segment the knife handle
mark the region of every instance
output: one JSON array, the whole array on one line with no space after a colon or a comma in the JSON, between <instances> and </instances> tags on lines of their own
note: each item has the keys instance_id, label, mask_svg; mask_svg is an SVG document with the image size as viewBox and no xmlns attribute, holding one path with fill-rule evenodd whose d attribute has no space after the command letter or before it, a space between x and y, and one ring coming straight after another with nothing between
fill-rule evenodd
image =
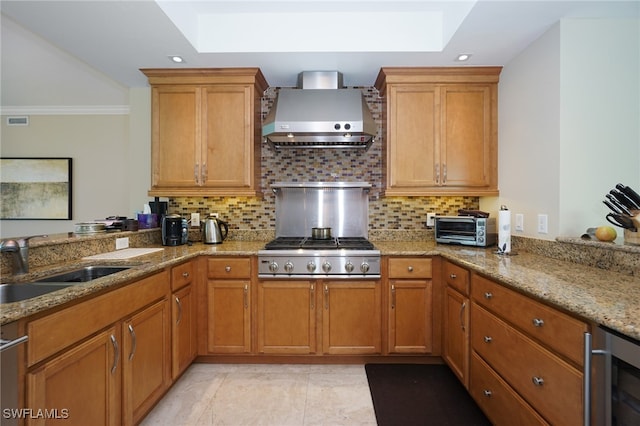
<instances>
[{"instance_id":1,"label":"knife handle","mask_svg":"<svg viewBox=\"0 0 640 426\"><path fill-rule=\"evenodd\" d=\"M624 194L632 201L633 201L636 206L636 210L640 208L640 195L631 188L620 183L616 185L616 188L622 192Z\"/></svg>"}]
</instances>

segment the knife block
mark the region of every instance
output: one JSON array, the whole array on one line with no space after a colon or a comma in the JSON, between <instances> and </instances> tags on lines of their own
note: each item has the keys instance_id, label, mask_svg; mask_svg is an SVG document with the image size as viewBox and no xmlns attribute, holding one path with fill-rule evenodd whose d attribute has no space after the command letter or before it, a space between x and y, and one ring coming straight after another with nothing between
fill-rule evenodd
<instances>
[{"instance_id":1,"label":"knife block","mask_svg":"<svg viewBox=\"0 0 640 426\"><path fill-rule=\"evenodd\" d=\"M640 245L640 232L636 232L626 229L624 231L624 243L630 245Z\"/></svg>"}]
</instances>

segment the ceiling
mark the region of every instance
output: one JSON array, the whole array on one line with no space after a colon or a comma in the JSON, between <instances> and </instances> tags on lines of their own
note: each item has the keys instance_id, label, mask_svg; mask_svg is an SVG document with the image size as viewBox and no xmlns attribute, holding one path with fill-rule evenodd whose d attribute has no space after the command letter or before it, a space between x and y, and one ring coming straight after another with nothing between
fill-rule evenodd
<instances>
[{"instance_id":1,"label":"ceiling","mask_svg":"<svg viewBox=\"0 0 640 426\"><path fill-rule=\"evenodd\" d=\"M562 18L640 18L640 0L610 1L572 1L411 0L405 1L371 0L333 1L323 0L247 0L167 1L163 0L107 1L21 1L1 0L0 11L8 18L125 86L132 87L147 86L147 81L139 68L220 67L260 67L270 86L296 86L298 72L309 70L337 70L342 72L346 86L372 86L381 66L461 66L504 65ZM174 64L169 59L169 55L181 55L185 60L185 64ZM455 60L459 53L472 53L471 59L463 63Z\"/></svg>"}]
</instances>

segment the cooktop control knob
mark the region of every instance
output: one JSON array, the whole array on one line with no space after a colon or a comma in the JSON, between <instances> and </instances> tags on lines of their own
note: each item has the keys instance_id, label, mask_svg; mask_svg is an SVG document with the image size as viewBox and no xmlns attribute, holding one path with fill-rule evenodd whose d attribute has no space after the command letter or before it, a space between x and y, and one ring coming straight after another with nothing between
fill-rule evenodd
<instances>
[{"instance_id":1,"label":"cooktop control knob","mask_svg":"<svg viewBox=\"0 0 640 426\"><path fill-rule=\"evenodd\" d=\"M352 264L351 261L347 261L346 265L345 263L345 268L346 272L350 273L353 272L354 268L353 262Z\"/></svg>"},{"instance_id":2,"label":"cooktop control knob","mask_svg":"<svg viewBox=\"0 0 640 426\"><path fill-rule=\"evenodd\" d=\"M284 266L284 268L285 272L289 273L293 272L294 268L294 266L292 262L291 261L287 261Z\"/></svg>"},{"instance_id":3,"label":"cooktop control knob","mask_svg":"<svg viewBox=\"0 0 640 426\"><path fill-rule=\"evenodd\" d=\"M278 265L275 261L271 261L273 262L270 262L268 268L270 272L275 273L278 271Z\"/></svg>"},{"instance_id":4,"label":"cooktop control knob","mask_svg":"<svg viewBox=\"0 0 640 426\"><path fill-rule=\"evenodd\" d=\"M329 273L331 271L332 267L332 265L327 261L325 261L322 266L322 268L325 273Z\"/></svg>"},{"instance_id":5,"label":"cooktop control knob","mask_svg":"<svg viewBox=\"0 0 640 426\"><path fill-rule=\"evenodd\" d=\"M368 263L367 262L363 262L360 266L360 269L362 273L367 273L369 271L370 267Z\"/></svg>"},{"instance_id":6,"label":"cooktop control knob","mask_svg":"<svg viewBox=\"0 0 640 426\"><path fill-rule=\"evenodd\" d=\"M308 272L314 272L316 269L316 265L313 261L309 261L306 267Z\"/></svg>"}]
</instances>

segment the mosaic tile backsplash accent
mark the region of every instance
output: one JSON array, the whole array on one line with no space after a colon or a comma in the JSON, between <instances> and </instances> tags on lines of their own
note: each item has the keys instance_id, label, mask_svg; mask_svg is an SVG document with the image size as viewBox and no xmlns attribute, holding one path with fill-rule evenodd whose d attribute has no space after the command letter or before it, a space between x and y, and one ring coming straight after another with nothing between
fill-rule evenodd
<instances>
[{"instance_id":1,"label":"mosaic tile backsplash accent","mask_svg":"<svg viewBox=\"0 0 640 426\"><path fill-rule=\"evenodd\" d=\"M347 181L363 181L371 184L369 207L369 230L391 229L404 230L425 229L426 212L435 212L439 214L456 215L459 208L479 209L479 197L381 197L382 182L382 102L378 92L374 87L360 87L375 120L378 125L378 135L368 151L336 149L283 149L275 152L266 142L262 144L261 154L262 158L261 183L264 194L264 198L234 197L182 197L169 199L169 211L189 217L190 213L197 212L203 216L213 212L218 213L221 219L229 222L230 238L233 230L275 230L275 195L270 191L271 183L283 181L322 181L326 182ZM263 119L270 110L279 88L273 87L266 90L262 99L262 115Z\"/></svg>"}]
</instances>

